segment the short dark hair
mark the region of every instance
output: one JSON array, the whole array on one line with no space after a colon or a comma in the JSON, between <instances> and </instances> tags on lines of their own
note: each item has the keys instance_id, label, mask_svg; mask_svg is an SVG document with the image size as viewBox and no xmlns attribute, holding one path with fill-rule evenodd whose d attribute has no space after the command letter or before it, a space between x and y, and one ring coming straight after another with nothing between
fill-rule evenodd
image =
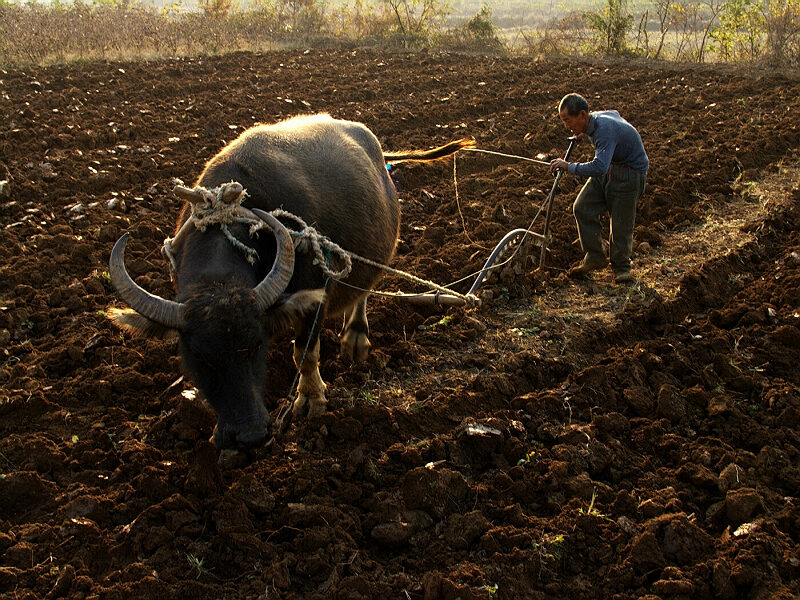
<instances>
[{"instance_id":1,"label":"short dark hair","mask_svg":"<svg viewBox=\"0 0 800 600\"><path fill-rule=\"evenodd\" d=\"M589 106L587 100L579 94L575 93L571 93L564 96L561 100L558 106L558 112L561 113L565 108L570 116L576 116L583 110L589 113Z\"/></svg>"}]
</instances>

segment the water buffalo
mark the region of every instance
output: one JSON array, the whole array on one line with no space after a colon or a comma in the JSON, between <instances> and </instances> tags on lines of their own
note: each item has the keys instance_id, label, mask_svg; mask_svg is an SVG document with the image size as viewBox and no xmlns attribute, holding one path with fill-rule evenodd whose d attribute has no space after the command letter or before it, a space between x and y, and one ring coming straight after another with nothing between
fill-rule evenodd
<instances>
[{"instance_id":1,"label":"water buffalo","mask_svg":"<svg viewBox=\"0 0 800 600\"><path fill-rule=\"evenodd\" d=\"M242 206L255 210L275 234L252 236L248 224L232 223L226 232L220 227L184 227L173 251L175 301L152 295L133 281L124 267L125 234L113 248L110 263L111 281L129 309L110 309L109 316L119 327L139 334L160 337L177 334L184 369L218 415L213 439L218 448L240 449L261 446L271 433L271 420L263 401L268 343L272 337L295 326L294 361L300 372L294 416L318 415L326 410L325 384L318 371L320 321L327 316L346 314L340 350L346 359L363 360L369 351L365 290L373 289L381 270L354 260L350 274L342 282L328 281L311 254L297 250L287 230L293 223L258 211L282 209L297 216L343 248L383 264L390 262L398 239L400 211L396 190L386 168L387 161L430 160L449 155L471 143L463 139L429 151L384 153L375 135L365 125L320 114L292 118L275 124L251 127L207 163L194 189L180 188L187 201L178 222L178 231L191 214L191 202L199 202L224 186L227 194L247 190ZM249 253L257 255L257 260L248 260Z\"/></svg>"}]
</instances>

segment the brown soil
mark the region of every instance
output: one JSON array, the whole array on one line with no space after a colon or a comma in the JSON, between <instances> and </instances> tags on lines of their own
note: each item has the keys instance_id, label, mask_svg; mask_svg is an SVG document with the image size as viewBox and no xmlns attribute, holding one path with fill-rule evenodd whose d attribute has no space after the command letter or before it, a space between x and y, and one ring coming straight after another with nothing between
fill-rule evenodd
<instances>
[{"instance_id":1,"label":"brown soil","mask_svg":"<svg viewBox=\"0 0 800 600\"><path fill-rule=\"evenodd\" d=\"M357 50L253 54L147 63L98 63L0 72L0 228L0 596L6 598L316 598L355 599L584 598L796 598L800 592L800 220L798 174L800 83L779 75L738 74L728 69L543 61L427 53L390 55ZM480 310L421 308L377 296L371 303L372 357L352 369L336 358L338 323L324 329L322 375L329 385L332 413L291 427L286 435L247 458L220 463L209 438L215 419L181 376L174 344L129 338L110 326L103 311L116 302L105 271L112 243L130 230L129 269L151 290L170 298L169 270L158 249L180 212L170 180L193 181L208 158L249 125L315 110L366 123L390 150L429 147L469 135L484 149L529 156L559 157L568 143L554 106L567 91L581 91L596 108L616 108L640 129L653 165L636 229L635 285L613 287L609 272L581 284L563 274L580 256L569 206L580 183L565 176L553 214L553 243L544 271L518 256L483 286ZM538 164L463 152L457 157L457 197L452 162L397 168L404 218L396 267L444 284L473 274L507 230L529 225L553 182ZM277 411L295 378L288 337L270 353L268 407ZM384 290L415 288L392 276L381 283Z\"/></svg>"}]
</instances>

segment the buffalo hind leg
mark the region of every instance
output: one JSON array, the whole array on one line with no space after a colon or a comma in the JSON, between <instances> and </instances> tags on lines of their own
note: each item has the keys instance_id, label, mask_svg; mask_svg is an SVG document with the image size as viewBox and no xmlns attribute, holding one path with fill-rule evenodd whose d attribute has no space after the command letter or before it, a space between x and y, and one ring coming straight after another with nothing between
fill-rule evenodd
<instances>
[{"instance_id":1,"label":"buffalo hind leg","mask_svg":"<svg viewBox=\"0 0 800 600\"><path fill-rule=\"evenodd\" d=\"M305 416L312 417L321 415L326 411L327 401L325 396L326 386L319 372L320 342L318 336L313 346L306 353L304 347L295 342L293 357L295 364L300 372L297 395L293 409L293 414L297 419Z\"/></svg>"},{"instance_id":2,"label":"buffalo hind leg","mask_svg":"<svg viewBox=\"0 0 800 600\"><path fill-rule=\"evenodd\" d=\"M340 339L340 354L343 359L353 362L361 362L365 361L368 355L371 345L368 338L369 329L366 310L367 296L365 295L353 308L347 321L342 335Z\"/></svg>"}]
</instances>

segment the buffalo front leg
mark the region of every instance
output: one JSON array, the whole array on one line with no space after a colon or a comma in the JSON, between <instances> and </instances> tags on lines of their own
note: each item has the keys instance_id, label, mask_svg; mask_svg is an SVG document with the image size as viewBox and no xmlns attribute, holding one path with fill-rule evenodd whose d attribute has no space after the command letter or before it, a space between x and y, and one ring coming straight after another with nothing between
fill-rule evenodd
<instances>
[{"instance_id":1,"label":"buffalo front leg","mask_svg":"<svg viewBox=\"0 0 800 600\"><path fill-rule=\"evenodd\" d=\"M368 338L369 329L366 310L367 296L365 295L354 307L346 323L343 334L340 339L340 354L343 359L353 362L362 362L367 358L371 345Z\"/></svg>"},{"instance_id":2,"label":"buffalo front leg","mask_svg":"<svg viewBox=\"0 0 800 600\"><path fill-rule=\"evenodd\" d=\"M325 394L326 386L320 375L319 370L320 342L318 337L313 345L305 353L305 348L295 343L293 356L295 364L300 372L297 397L293 409L293 414L297 419L306 415L310 417L319 416L326 411L327 401Z\"/></svg>"}]
</instances>

